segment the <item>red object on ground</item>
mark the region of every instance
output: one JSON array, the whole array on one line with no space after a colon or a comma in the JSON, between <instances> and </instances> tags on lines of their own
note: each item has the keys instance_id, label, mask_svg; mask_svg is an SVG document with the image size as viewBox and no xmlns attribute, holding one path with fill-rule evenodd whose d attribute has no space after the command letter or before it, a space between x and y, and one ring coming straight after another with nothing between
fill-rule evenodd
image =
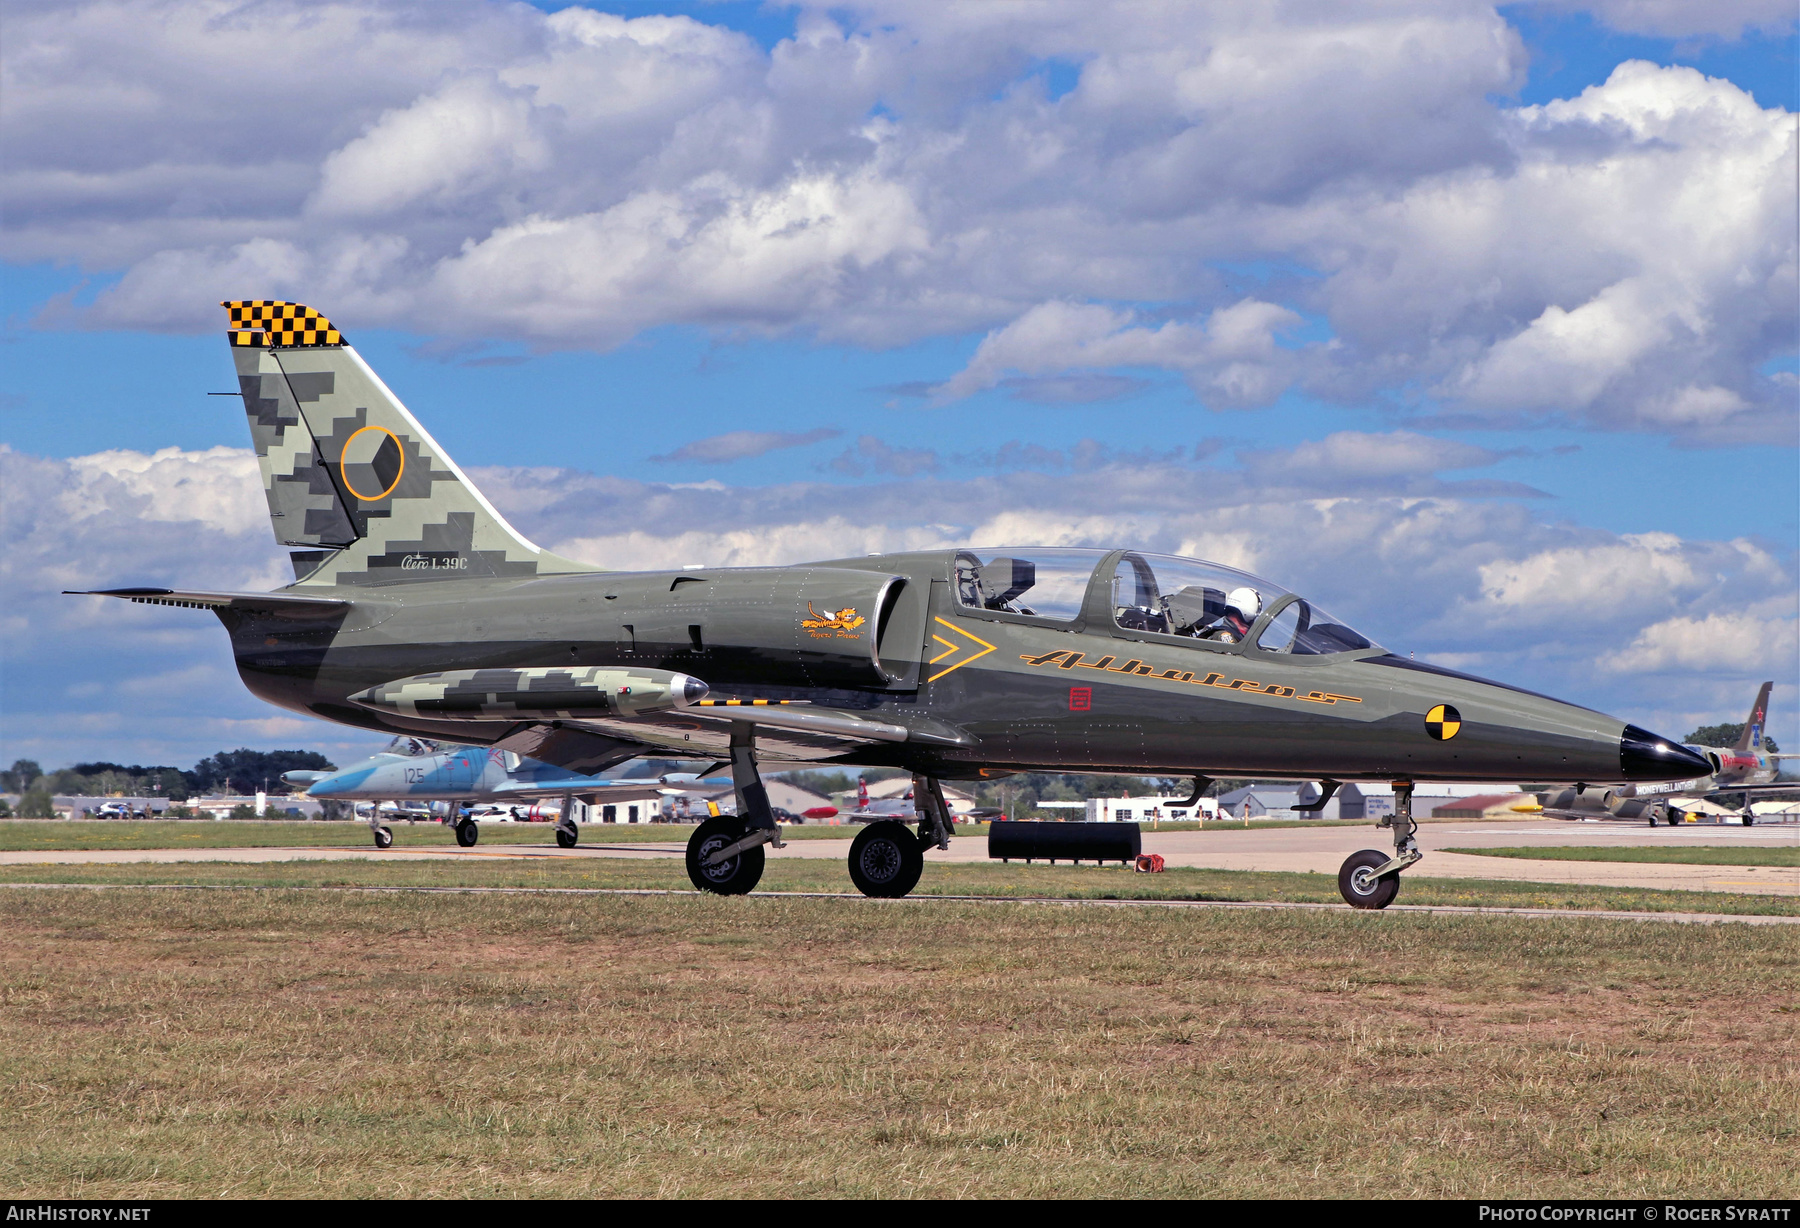
<instances>
[{"instance_id":1,"label":"red object on ground","mask_svg":"<svg viewBox=\"0 0 1800 1228\"><path fill-rule=\"evenodd\" d=\"M803 818L814 819L821 819L834 817L839 813L836 807L829 806L818 806L802 811Z\"/></svg>"},{"instance_id":2,"label":"red object on ground","mask_svg":"<svg viewBox=\"0 0 1800 1228\"><path fill-rule=\"evenodd\" d=\"M1159 854L1142 854L1137 857L1134 866L1135 872L1144 873L1159 873L1165 871L1165 862L1163 856Z\"/></svg>"}]
</instances>

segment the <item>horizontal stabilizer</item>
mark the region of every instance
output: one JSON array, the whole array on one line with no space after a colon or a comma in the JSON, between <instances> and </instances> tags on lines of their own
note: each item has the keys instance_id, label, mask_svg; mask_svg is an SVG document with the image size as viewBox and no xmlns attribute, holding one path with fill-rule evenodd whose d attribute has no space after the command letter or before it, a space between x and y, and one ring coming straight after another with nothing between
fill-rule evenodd
<instances>
[{"instance_id":1,"label":"horizontal stabilizer","mask_svg":"<svg viewBox=\"0 0 1800 1228\"><path fill-rule=\"evenodd\" d=\"M326 617L347 611L352 603L340 599L275 593L232 592L146 588L103 590L64 590L65 595L101 595L129 600L135 603L215 610L227 609L265 611L293 618Z\"/></svg>"}]
</instances>

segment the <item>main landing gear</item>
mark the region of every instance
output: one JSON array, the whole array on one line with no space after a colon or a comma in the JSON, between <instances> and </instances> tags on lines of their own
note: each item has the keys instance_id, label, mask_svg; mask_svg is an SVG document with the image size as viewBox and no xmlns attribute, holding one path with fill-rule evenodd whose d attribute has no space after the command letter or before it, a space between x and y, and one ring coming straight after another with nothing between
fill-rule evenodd
<instances>
[{"instance_id":1,"label":"main landing gear","mask_svg":"<svg viewBox=\"0 0 1800 1228\"><path fill-rule=\"evenodd\" d=\"M1393 857L1376 850L1362 850L1352 854L1341 866L1338 877L1340 894L1351 907L1358 909L1383 909L1392 903L1399 891L1399 873L1422 858L1415 839L1417 824L1411 812L1414 784L1408 781L1395 783L1395 812L1377 825L1395 829Z\"/></svg>"},{"instance_id":2,"label":"main landing gear","mask_svg":"<svg viewBox=\"0 0 1800 1228\"><path fill-rule=\"evenodd\" d=\"M864 895L875 898L901 898L911 893L922 875L924 850L929 847L948 848L952 830L950 815L937 780L915 772L913 794L920 819L916 834L899 820L885 820L869 825L854 839L849 856L849 871L852 881Z\"/></svg>"},{"instance_id":3,"label":"main landing gear","mask_svg":"<svg viewBox=\"0 0 1800 1228\"><path fill-rule=\"evenodd\" d=\"M465 818L455 824L454 831L457 844L465 848L473 847L477 844L479 837L479 829L475 819Z\"/></svg>"},{"instance_id":4,"label":"main landing gear","mask_svg":"<svg viewBox=\"0 0 1800 1228\"><path fill-rule=\"evenodd\" d=\"M752 725L735 725L730 751L738 815L713 817L700 825L687 844L686 861L690 879L698 890L723 895L746 895L758 884L765 865L764 846L784 847L755 762ZM933 778L914 774L914 795L920 819L916 834L898 819L869 824L853 841L849 857L849 873L857 888L869 897L900 898L911 892L922 875L924 850L929 847L948 848L952 827L941 787Z\"/></svg>"},{"instance_id":5,"label":"main landing gear","mask_svg":"<svg viewBox=\"0 0 1800 1228\"><path fill-rule=\"evenodd\" d=\"M690 879L698 890L724 895L742 895L754 889L764 869L764 844L785 847L754 758L754 725L734 723L731 741L731 763L738 815L712 817L698 827L687 845L686 861Z\"/></svg>"}]
</instances>

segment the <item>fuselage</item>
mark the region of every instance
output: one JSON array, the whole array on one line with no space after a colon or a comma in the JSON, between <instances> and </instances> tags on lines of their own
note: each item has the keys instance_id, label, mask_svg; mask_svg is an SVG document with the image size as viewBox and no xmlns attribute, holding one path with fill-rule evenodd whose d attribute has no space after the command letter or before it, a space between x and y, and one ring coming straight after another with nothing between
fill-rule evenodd
<instances>
[{"instance_id":1,"label":"fuselage","mask_svg":"<svg viewBox=\"0 0 1800 1228\"><path fill-rule=\"evenodd\" d=\"M950 778L1035 770L1429 781L1649 781L1691 777L1707 765L1692 753L1602 712L1392 655L1278 587L1213 565L1128 551L1023 550L894 554L786 567L450 580L304 589L352 603L339 613L304 620L222 610L245 685L268 702L348 724L484 746L506 736L493 722L423 720L368 710L349 697L388 680L435 671L605 665L678 671L706 681L713 705L762 700L851 713L911 730L910 739L788 756L901 767ZM660 721L599 724L599 733L641 740L656 753L715 754L702 721L685 728L678 713ZM1214 617L1218 595L1238 579L1265 586L1247 634ZM442 771L480 776L494 765L474 753Z\"/></svg>"},{"instance_id":2,"label":"fuselage","mask_svg":"<svg viewBox=\"0 0 1800 1228\"><path fill-rule=\"evenodd\" d=\"M1758 751L1745 752L1730 748L1707 747L1689 744L1685 747L1718 766L1712 773L1684 780L1657 783L1641 786L1637 791L1638 796L1700 797L1737 788L1775 784L1782 779L1779 761L1768 754Z\"/></svg>"}]
</instances>

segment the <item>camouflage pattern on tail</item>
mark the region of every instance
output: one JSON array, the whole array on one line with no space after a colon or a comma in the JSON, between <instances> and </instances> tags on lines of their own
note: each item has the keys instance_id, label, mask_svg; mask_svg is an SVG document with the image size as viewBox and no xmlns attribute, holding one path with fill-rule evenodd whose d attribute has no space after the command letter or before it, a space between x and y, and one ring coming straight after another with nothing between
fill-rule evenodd
<instances>
[{"instance_id":1,"label":"camouflage pattern on tail","mask_svg":"<svg viewBox=\"0 0 1800 1228\"><path fill-rule=\"evenodd\" d=\"M511 528L324 316L302 305L268 299L223 302L230 315L229 340L278 542L299 548L292 552L297 582L304 585L364 585L463 578L520 577L601 570L543 551Z\"/></svg>"}]
</instances>

